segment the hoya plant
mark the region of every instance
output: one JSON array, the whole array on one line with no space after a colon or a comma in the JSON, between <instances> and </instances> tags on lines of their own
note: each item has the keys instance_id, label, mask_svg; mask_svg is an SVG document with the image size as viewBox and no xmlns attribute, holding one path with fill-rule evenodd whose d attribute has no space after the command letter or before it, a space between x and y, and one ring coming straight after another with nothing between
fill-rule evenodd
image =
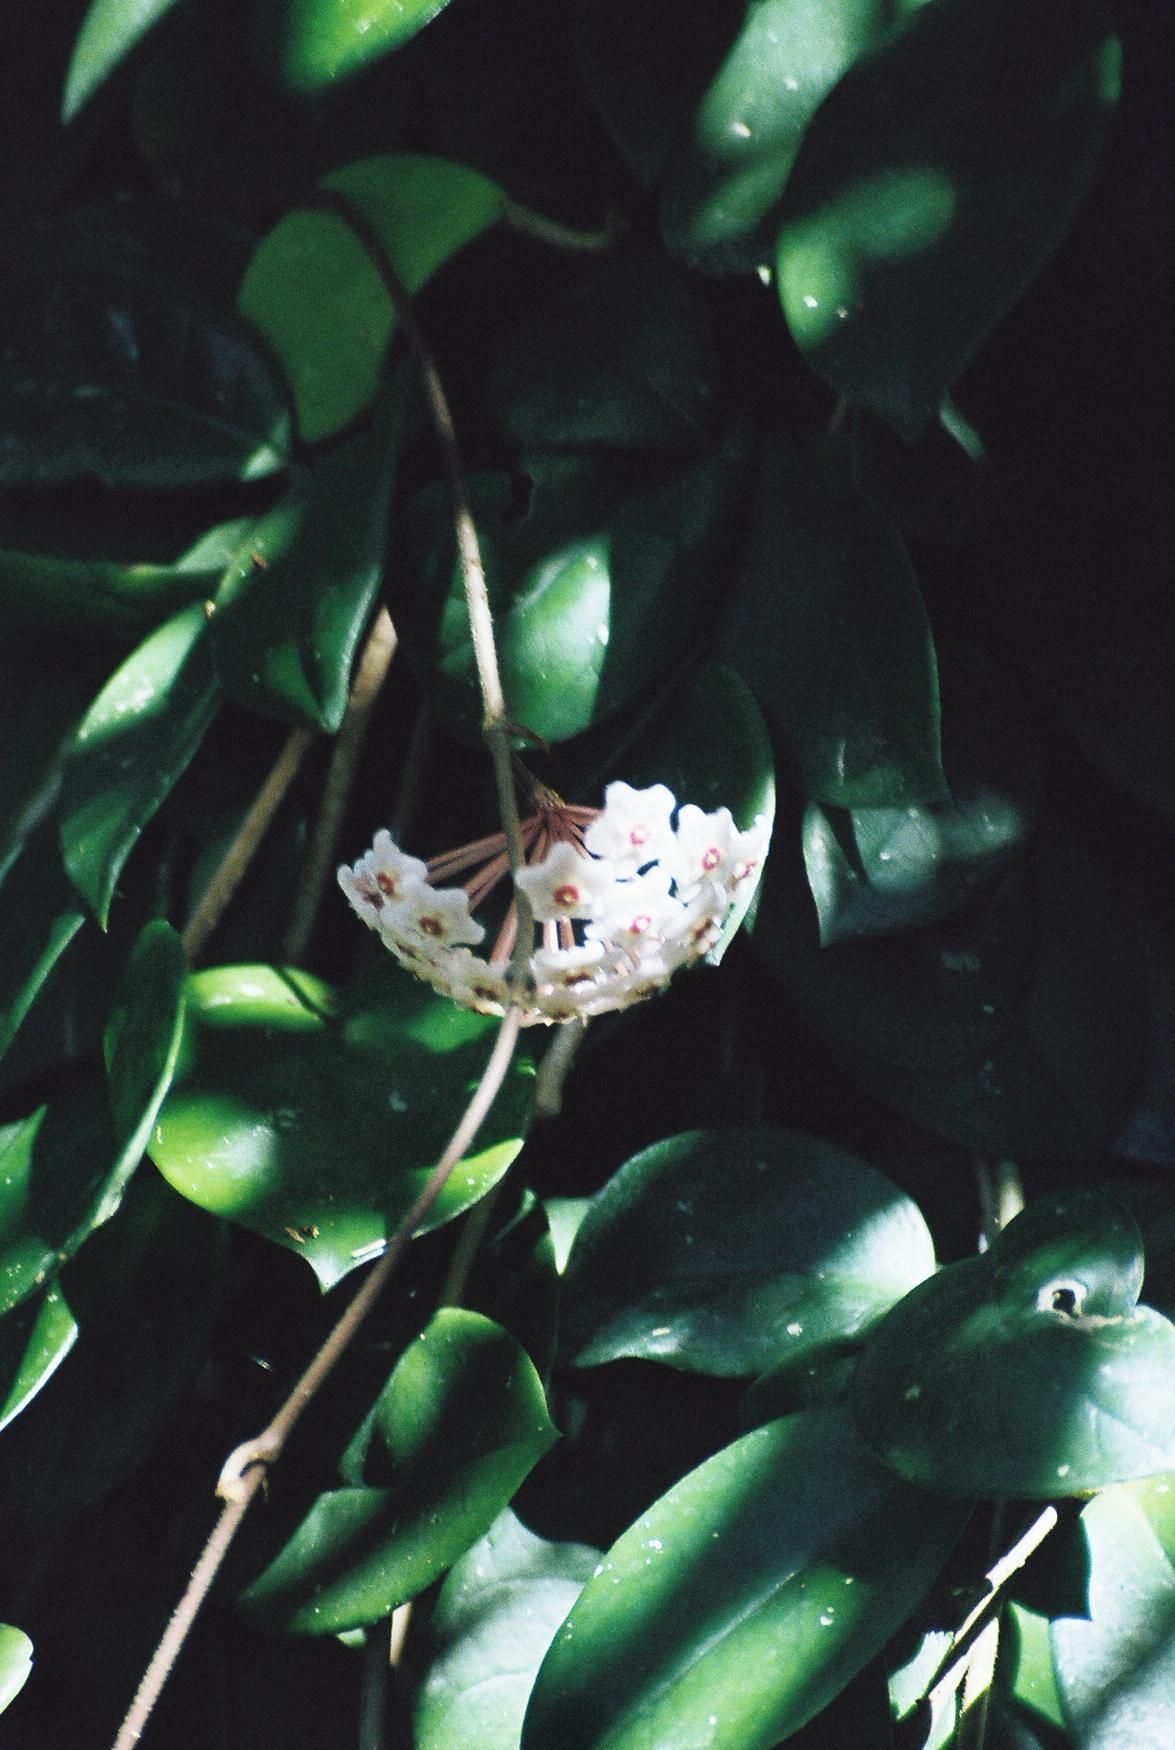
<instances>
[{"instance_id":1,"label":"hoya plant","mask_svg":"<svg viewBox=\"0 0 1175 1750\"><path fill-rule=\"evenodd\" d=\"M381 1750L1140 1750L1169 1743L1175 1718L1175 1085L1170 1058L1175 946L1168 892L1175 795L1166 413L1173 383L1153 166L1172 69L1157 10L1097 0L262 0L70 0L5 33L9 89L0 303L0 1665L4 1743L44 1750L318 1744Z\"/></svg>"}]
</instances>

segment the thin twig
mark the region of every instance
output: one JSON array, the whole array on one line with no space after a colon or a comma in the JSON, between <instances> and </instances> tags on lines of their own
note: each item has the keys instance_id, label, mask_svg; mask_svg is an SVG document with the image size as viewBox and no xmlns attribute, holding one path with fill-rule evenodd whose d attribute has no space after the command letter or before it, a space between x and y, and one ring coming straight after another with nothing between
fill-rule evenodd
<instances>
[{"instance_id":1,"label":"thin twig","mask_svg":"<svg viewBox=\"0 0 1175 1750\"><path fill-rule=\"evenodd\" d=\"M629 232L629 223L617 213L609 213L603 225L593 230L581 230L551 219L508 199L504 202L503 219L509 229L550 247L564 252L585 254L606 253L616 246Z\"/></svg>"},{"instance_id":2,"label":"thin twig","mask_svg":"<svg viewBox=\"0 0 1175 1750\"><path fill-rule=\"evenodd\" d=\"M305 951L335 854L338 838L358 763L373 710L387 676L396 647L396 634L387 608L382 608L375 618L357 664L344 717L334 743L312 838L298 881L291 918L281 944L280 958L296 965Z\"/></svg>"},{"instance_id":3,"label":"thin twig","mask_svg":"<svg viewBox=\"0 0 1175 1750\"><path fill-rule=\"evenodd\" d=\"M190 964L197 960L244 877L316 734L308 728L296 728L290 734L182 933L182 939Z\"/></svg>"},{"instance_id":4,"label":"thin twig","mask_svg":"<svg viewBox=\"0 0 1175 1750\"><path fill-rule=\"evenodd\" d=\"M223 1466L217 1491L226 1503L149 1665L115 1741L113 1750L131 1750L138 1742L215 1577L252 1502L302 1414L342 1356L369 1311L399 1265L411 1241L440 1196L454 1168L471 1145L502 1086L516 1047L521 1017L516 1007L505 1016L479 1083L449 1143L403 1222L267 1428L258 1436L236 1448Z\"/></svg>"}]
</instances>

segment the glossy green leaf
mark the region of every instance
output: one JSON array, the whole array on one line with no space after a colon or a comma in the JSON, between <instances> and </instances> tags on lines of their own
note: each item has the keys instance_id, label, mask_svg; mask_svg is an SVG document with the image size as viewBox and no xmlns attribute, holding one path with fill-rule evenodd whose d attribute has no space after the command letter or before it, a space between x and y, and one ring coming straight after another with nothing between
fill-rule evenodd
<instances>
[{"instance_id":1,"label":"glossy green leaf","mask_svg":"<svg viewBox=\"0 0 1175 1750\"><path fill-rule=\"evenodd\" d=\"M821 945L890 933L937 920L955 910L1022 845L1030 825L1026 814L1008 795L983 790L943 804L897 809L827 810L813 803L804 813L803 852L809 885L818 910Z\"/></svg>"},{"instance_id":2,"label":"glossy green leaf","mask_svg":"<svg viewBox=\"0 0 1175 1750\"><path fill-rule=\"evenodd\" d=\"M1080 1525L1089 1563L1088 1620L1065 1616L1051 1622L1050 1635L1058 1689L1070 1739L1077 1750L1164 1750L1175 1714L1175 1569L1169 1540L1147 1512L1145 1501L1135 1489L1108 1489L1083 1508Z\"/></svg>"},{"instance_id":3,"label":"glossy green leaf","mask_svg":"<svg viewBox=\"0 0 1175 1750\"><path fill-rule=\"evenodd\" d=\"M712 598L714 570L737 483L738 445L691 468L632 468L606 461L533 455L525 462L533 484L529 512L515 528L507 507L482 521L483 546L505 693L514 720L549 743L568 740L617 710L681 659ZM447 514L431 546L431 569L448 587L436 637L437 669L459 722L480 723L481 709L464 595ZM429 533L440 500L430 496L425 506ZM490 480L482 487L486 496L500 497L500 482Z\"/></svg>"},{"instance_id":4,"label":"glossy green leaf","mask_svg":"<svg viewBox=\"0 0 1175 1750\"><path fill-rule=\"evenodd\" d=\"M778 741L790 747L803 792L812 800L843 808L903 807L944 800L937 665L931 631L910 560L897 529L859 494L836 450L794 451L769 457L762 472L749 560L741 589L729 612L717 652L751 685Z\"/></svg>"},{"instance_id":5,"label":"glossy green leaf","mask_svg":"<svg viewBox=\"0 0 1175 1750\"><path fill-rule=\"evenodd\" d=\"M449 257L499 220L504 198L501 189L476 172L431 156L384 155L355 162L323 179L323 206L296 210L283 217L255 250L240 291L239 308L260 331L282 363L292 389L301 436L312 443L339 432L370 404L378 388L397 317L372 248L385 252L407 292L414 295ZM348 221L347 210L354 212L361 231Z\"/></svg>"},{"instance_id":6,"label":"glossy green leaf","mask_svg":"<svg viewBox=\"0 0 1175 1750\"><path fill-rule=\"evenodd\" d=\"M54 1276L94 1230L113 1216L139 1163L157 1111L172 1074L178 1047L183 957L178 938L166 923L147 925L132 953L109 1025L107 1040L110 1099L86 1077L73 1082L53 1103L0 1130L0 1312L9 1310Z\"/></svg>"},{"instance_id":7,"label":"glossy green leaf","mask_svg":"<svg viewBox=\"0 0 1175 1750\"><path fill-rule=\"evenodd\" d=\"M71 559L7 549L0 551L0 612L20 622L53 626L67 621L78 629L145 629L194 601L212 595L219 580L219 572L195 572L176 567L149 565L127 565L97 560Z\"/></svg>"},{"instance_id":8,"label":"glossy green leaf","mask_svg":"<svg viewBox=\"0 0 1175 1750\"><path fill-rule=\"evenodd\" d=\"M809 122L826 95L859 55L876 45L898 8L894 0L750 0L743 25L692 117L688 136L667 164L662 186L661 221L666 243L697 266L713 271L752 270L772 258L776 216L787 180Z\"/></svg>"},{"instance_id":9,"label":"glossy green leaf","mask_svg":"<svg viewBox=\"0 0 1175 1750\"><path fill-rule=\"evenodd\" d=\"M61 844L67 872L104 927L119 874L140 834L191 761L216 712L219 694L209 655L204 608L193 603L156 629L121 665L90 708L73 741L66 767L61 806Z\"/></svg>"},{"instance_id":10,"label":"glossy green leaf","mask_svg":"<svg viewBox=\"0 0 1175 1750\"><path fill-rule=\"evenodd\" d=\"M488 1057L496 1022L456 1007L391 965L381 965L340 994L304 972L265 966L223 967L197 973L189 980L184 1041L177 1078L157 1124L151 1154L170 1184L201 1207L235 1220L306 1258L325 1288L378 1254L417 1196L454 1129ZM473 1149L458 1165L425 1226L436 1227L476 1202L500 1178L519 1151L529 1116L531 1066L517 1062Z\"/></svg>"},{"instance_id":11,"label":"glossy green leaf","mask_svg":"<svg viewBox=\"0 0 1175 1750\"><path fill-rule=\"evenodd\" d=\"M655 1745L733 1750L769 1750L819 1712L889 1639L930 1587L966 1520L965 1507L912 1490L873 1462L861 1446L844 1411L832 1408L781 1419L742 1437L689 1474L649 1509L610 1550L559 1632L539 1673L521 1739L524 1750L645 1750Z\"/></svg>"},{"instance_id":12,"label":"glossy green leaf","mask_svg":"<svg viewBox=\"0 0 1175 1750\"><path fill-rule=\"evenodd\" d=\"M106 1029L104 1045L112 1112L119 1141L131 1156L140 1157L149 1143L157 1116L176 1069L182 1035L187 959L180 936L165 920L155 920L140 932L124 971Z\"/></svg>"},{"instance_id":13,"label":"glossy green leaf","mask_svg":"<svg viewBox=\"0 0 1175 1750\"><path fill-rule=\"evenodd\" d=\"M0 883L0 1058L4 1055L52 972L85 921L62 874L51 835L42 832L27 848Z\"/></svg>"},{"instance_id":14,"label":"glossy green leaf","mask_svg":"<svg viewBox=\"0 0 1175 1750\"><path fill-rule=\"evenodd\" d=\"M8 1624L0 1624L0 1711L4 1710L18 1694L31 1674L33 1659L33 1642L23 1631Z\"/></svg>"},{"instance_id":15,"label":"glossy green leaf","mask_svg":"<svg viewBox=\"0 0 1175 1750\"><path fill-rule=\"evenodd\" d=\"M62 106L62 120L68 123L134 47L175 4L177 0L92 0L76 40L66 77Z\"/></svg>"},{"instance_id":16,"label":"glossy green leaf","mask_svg":"<svg viewBox=\"0 0 1175 1750\"><path fill-rule=\"evenodd\" d=\"M841 396L881 413L904 437L915 438L938 413L947 391L989 331L1051 255L1092 173L1119 82L1120 49L1096 0L1061 9L1046 0L940 0L921 7L874 52L848 71L811 122L788 184L777 252L778 287L789 326L807 358Z\"/></svg>"},{"instance_id":17,"label":"glossy green leaf","mask_svg":"<svg viewBox=\"0 0 1175 1750\"><path fill-rule=\"evenodd\" d=\"M428 24L447 4L445 0L354 0L254 0L254 40L261 63L289 90L309 96L363 70L376 59L402 46Z\"/></svg>"},{"instance_id":18,"label":"glossy green leaf","mask_svg":"<svg viewBox=\"0 0 1175 1750\"><path fill-rule=\"evenodd\" d=\"M78 1337L65 1366L0 1439L0 1536L8 1549L40 1525L61 1523L65 1516L95 1501L139 1464L157 1439L178 1396L189 1392L206 1361L219 1310L219 1290L226 1230L178 1197L155 1172L134 1176L117 1218L96 1232L64 1270L59 1284L78 1321Z\"/></svg>"},{"instance_id":19,"label":"glossy green leaf","mask_svg":"<svg viewBox=\"0 0 1175 1750\"><path fill-rule=\"evenodd\" d=\"M333 733L339 727L347 702L351 665L381 580L399 420L400 396L388 394L370 429L353 442L294 471L288 494L253 526L224 576L210 625L211 646L217 674L227 694L247 706Z\"/></svg>"},{"instance_id":20,"label":"glossy green leaf","mask_svg":"<svg viewBox=\"0 0 1175 1750\"><path fill-rule=\"evenodd\" d=\"M290 417L286 392L274 362L245 322L194 276L183 280L177 272L154 271L150 258L115 269L82 256L75 262L44 261L13 272L0 285L0 319L6 339L0 369L0 485L54 483L89 474L108 484L174 487L216 481L257 479L286 465ZM203 240L208 248L217 247L216 235Z\"/></svg>"},{"instance_id":21,"label":"glossy green leaf","mask_svg":"<svg viewBox=\"0 0 1175 1750\"><path fill-rule=\"evenodd\" d=\"M1012 1637L1009 1652L1012 1669L1008 1680L1009 1692L1019 1705L1058 1729L1064 1729L1064 1721L1051 1647L1049 1618L1013 1600L1009 1604L1002 1632Z\"/></svg>"},{"instance_id":22,"label":"glossy green leaf","mask_svg":"<svg viewBox=\"0 0 1175 1750\"><path fill-rule=\"evenodd\" d=\"M31 1401L52 1376L73 1347L79 1328L59 1287L53 1286L39 1301L27 1303L8 1315L0 1325L0 1430L6 1428Z\"/></svg>"},{"instance_id":23,"label":"glossy green leaf","mask_svg":"<svg viewBox=\"0 0 1175 1750\"><path fill-rule=\"evenodd\" d=\"M288 1544L243 1595L241 1603L292 1632L333 1633L375 1622L430 1584L485 1532L556 1436L540 1381L522 1347L491 1320L463 1309L443 1308L399 1360L376 1406L375 1428L392 1466L393 1486L341 1489L321 1496Z\"/></svg>"},{"instance_id":24,"label":"glossy green leaf","mask_svg":"<svg viewBox=\"0 0 1175 1750\"><path fill-rule=\"evenodd\" d=\"M429 1660L416 1695L413 1742L419 1750L517 1750L522 1722L534 1677L555 1633L596 1566L599 1552L583 1544L551 1543L531 1533L508 1508L454 1566L445 1580L429 1622Z\"/></svg>"},{"instance_id":25,"label":"glossy green leaf","mask_svg":"<svg viewBox=\"0 0 1175 1750\"><path fill-rule=\"evenodd\" d=\"M1010 1224L985 1255L954 1265L919 1286L890 1312L869 1341L855 1377L852 1400L861 1432L883 1459L908 1480L950 1495L1064 1497L1175 1467L1175 1325L1136 1301L1142 1277L1141 1240L1125 1208L1096 1192L1070 1192L1043 1199Z\"/></svg>"},{"instance_id":26,"label":"glossy green leaf","mask_svg":"<svg viewBox=\"0 0 1175 1750\"><path fill-rule=\"evenodd\" d=\"M24 1119L0 1127L0 1313L6 1312L47 1283L82 1245L92 1231L114 1214L143 1150L134 1132L121 1144L114 1132L103 1087L84 1077Z\"/></svg>"},{"instance_id":27,"label":"glossy green leaf","mask_svg":"<svg viewBox=\"0 0 1175 1750\"><path fill-rule=\"evenodd\" d=\"M1130 902L1104 858L1093 859L1083 836L1060 830L1054 818L1037 829L1029 856L1010 865L958 911L941 921L887 937L821 947L815 911L802 873L778 860L769 871L759 912L757 943L768 956L774 975L861 1085L924 1127L985 1153L1022 1159L1091 1156L1111 1141L1138 1086L1144 1010L1138 942Z\"/></svg>"},{"instance_id":28,"label":"glossy green leaf","mask_svg":"<svg viewBox=\"0 0 1175 1750\"><path fill-rule=\"evenodd\" d=\"M559 1287L555 1248L545 1206L528 1190L523 1192L517 1212L483 1241L470 1271L462 1303L499 1323L524 1346L541 1377L547 1379L555 1360L559 1306Z\"/></svg>"},{"instance_id":29,"label":"glossy green leaf","mask_svg":"<svg viewBox=\"0 0 1175 1750\"><path fill-rule=\"evenodd\" d=\"M934 1268L934 1245L918 1208L879 1172L835 1146L784 1130L687 1131L635 1155L597 1195L576 1235L564 1280L564 1346L581 1366L632 1356L722 1375L755 1374L786 1357L793 1363L826 1344L856 1337Z\"/></svg>"},{"instance_id":30,"label":"glossy green leaf","mask_svg":"<svg viewBox=\"0 0 1175 1750\"><path fill-rule=\"evenodd\" d=\"M594 275L575 284L510 339L493 363L485 390L492 417L507 438L523 448L604 446L673 453L694 453L709 446L718 415L719 363L713 320L694 289L661 252L643 244L606 259Z\"/></svg>"}]
</instances>

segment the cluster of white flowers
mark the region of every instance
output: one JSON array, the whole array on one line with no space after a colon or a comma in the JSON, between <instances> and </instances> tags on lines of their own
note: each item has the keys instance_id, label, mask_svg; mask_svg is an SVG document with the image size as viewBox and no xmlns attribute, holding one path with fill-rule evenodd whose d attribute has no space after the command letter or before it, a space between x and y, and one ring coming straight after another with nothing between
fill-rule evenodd
<instances>
[{"instance_id":1,"label":"cluster of white flowers","mask_svg":"<svg viewBox=\"0 0 1175 1750\"><path fill-rule=\"evenodd\" d=\"M542 851L514 877L538 928L524 989L516 988L510 964L511 926L502 932L489 959L474 952L486 933L473 916L466 888L434 886L431 866L400 851L386 831L377 833L372 849L351 867L339 868L339 882L355 910L407 969L461 1005L498 1016L517 1003L527 1024L563 1022L625 1007L663 988L677 969L702 957L714 947L733 906L748 896L766 853L770 825L762 816L749 831L740 831L726 808L707 813L690 803L678 809L672 792L662 784L641 790L613 782L600 812L551 805L524 823L524 841ZM504 855L498 835L471 848L483 861L501 865ZM448 873L474 859L451 853L433 861ZM470 881L476 900L487 890L486 881Z\"/></svg>"}]
</instances>

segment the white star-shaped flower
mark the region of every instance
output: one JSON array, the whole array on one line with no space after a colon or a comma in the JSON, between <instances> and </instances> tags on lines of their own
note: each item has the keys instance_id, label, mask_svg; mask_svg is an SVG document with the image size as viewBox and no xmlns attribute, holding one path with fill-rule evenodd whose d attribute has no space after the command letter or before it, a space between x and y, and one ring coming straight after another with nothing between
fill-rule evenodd
<instances>
[{"instance_id":1,"label":"white star-shaped flower","mask_svg":"<svg viewBox=\"0 0 1175 1750\"><path fill-rule=\"evenodd\" d=\"M609 784L605 792L605 808L588 827L584 836L585 848L594 855L609 859L620 874L631 873L665 856L673 848L674 838L671 822L675 799L671 791L661 783L641 790L619 781Z\"/></svg>"},{"instance_id":2,"label":"white star-shaped flower","mask_svg":"<svg viewBox=\"0 0 1175 1750\"><path fill-rule=\"evenodd\" d=\"M517 870L514 882L526 898L536 921L583 920L597 916L609 898L615 877L612 865L608 860L585 856L568 841L557 842L542 860Z\"/></svg>"}]
</instances>

